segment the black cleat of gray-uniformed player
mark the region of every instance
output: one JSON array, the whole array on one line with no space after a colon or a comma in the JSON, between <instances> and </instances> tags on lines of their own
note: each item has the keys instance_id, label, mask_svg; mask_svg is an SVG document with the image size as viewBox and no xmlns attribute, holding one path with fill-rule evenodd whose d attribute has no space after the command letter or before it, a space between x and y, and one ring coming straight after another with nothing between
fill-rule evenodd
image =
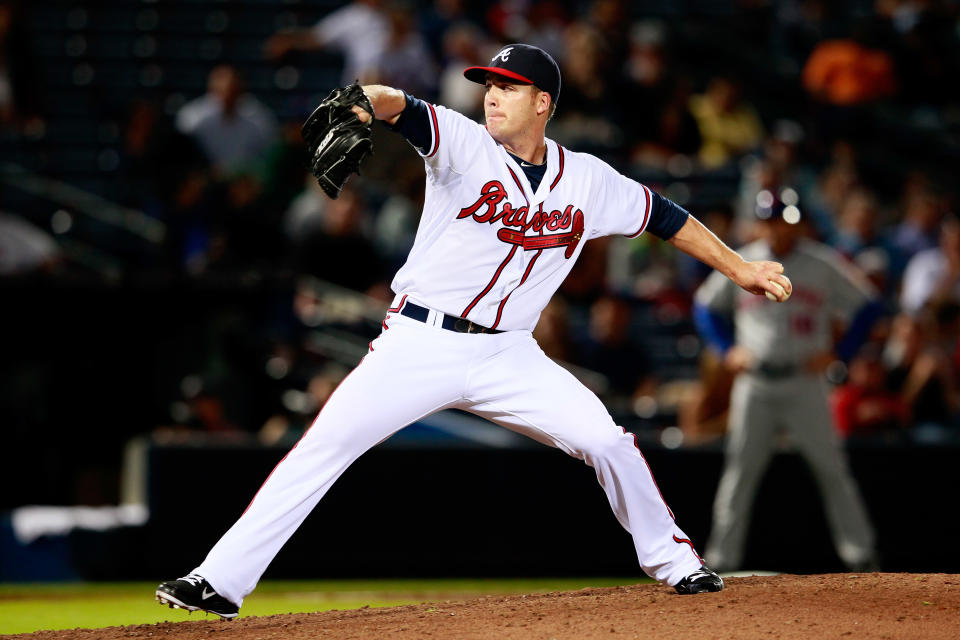
<instances>
[{"instance_id":1,"label":"black cleat of gray-uniformed player","mask_svg":"<svg viewBox=\"0 0 960 640\"><path fill-rule=\"evenodd\" d=\"M219 595L203 577L195 574L190 574L179 579L162 583L156 589L156 599L162 604L166 604L172 608L180 608L190 611L202 610L219 616L225 619L237 618L239 610L238 606Z\"/></svg>"},{"instance_id":2,"label":"black cleat of gray-uniformed player","mask_svg":"<svg viewBox=\"0 0 960 640\"><path fill-rule=\"evenodd\" d=\"M700 569L684 578L674 586L675 590L680 594L694 594L712 592L719 592L725 587L722 578L704 564Z\"/></svg>"}]
</instances>

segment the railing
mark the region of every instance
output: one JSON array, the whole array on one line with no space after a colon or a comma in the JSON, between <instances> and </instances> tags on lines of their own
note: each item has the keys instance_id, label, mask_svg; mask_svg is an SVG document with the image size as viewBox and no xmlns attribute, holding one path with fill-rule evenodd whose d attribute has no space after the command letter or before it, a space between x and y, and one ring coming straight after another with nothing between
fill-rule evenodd
<instances>
[{"instance_id":1,"label":"railing","mask_svg":"<svg viewBox=\"0 0 960 640\"><path fill-rule=\"evenodd\" d=\"M166 225L139 210L119 205L102 197L61 181L40 175L13 163L5 163L0 166L0 180L5 184L50 201L68 209L70 213L79 213L99 222L125 231L155 245L161 244L166 234Z\"/></svg>"}]
</instances>

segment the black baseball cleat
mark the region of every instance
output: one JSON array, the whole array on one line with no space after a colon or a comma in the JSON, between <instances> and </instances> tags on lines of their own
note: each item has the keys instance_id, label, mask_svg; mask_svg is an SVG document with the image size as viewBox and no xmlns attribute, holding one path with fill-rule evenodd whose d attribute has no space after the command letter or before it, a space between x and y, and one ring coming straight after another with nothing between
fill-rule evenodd
<instances>
[{"instance_id":1,"label":"black baseball cleat","mask_svg":"<svg viewBox=\"0 0 960 640\"><path fill-rule=\"evenodd\" d=\"M219 616L225 619L237 618L239 610L238 606L219 595L203 577L195 574L190 574L179 579L162 583L156 589L156 599L162 604L166 604L171 608L180 608L190 611L202 610Z\"/></svg>"},{"instance_id":2,"label":"black baseball cleat","mask_svg":"<svg viewBox=\"0 0 960 640\"><path fill-rule=\"evenodd\" d=\"M675 590L680 594L694 594L712 592L720 592L724 587L724 583L720 576L703 564L700 569L696 571L684 578L674 586Z\"/></svg>"}]
</instances>

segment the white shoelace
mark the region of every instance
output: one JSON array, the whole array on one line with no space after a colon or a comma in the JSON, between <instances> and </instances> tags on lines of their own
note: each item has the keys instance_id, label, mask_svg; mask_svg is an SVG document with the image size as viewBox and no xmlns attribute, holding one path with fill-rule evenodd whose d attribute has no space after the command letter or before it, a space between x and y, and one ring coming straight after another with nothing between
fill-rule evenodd
<instances>
[{"instance_id":1,"label":"white shoelace","mask_svg":"<svg viewBox=\"0 0 960 640\"><path fill-rule=\"evenodd\" d=\"M194 586L199 586L204 579L203 577L196 574L190 574L181 578L181 579L189 583Z\"/></svg>"}]
</instances>

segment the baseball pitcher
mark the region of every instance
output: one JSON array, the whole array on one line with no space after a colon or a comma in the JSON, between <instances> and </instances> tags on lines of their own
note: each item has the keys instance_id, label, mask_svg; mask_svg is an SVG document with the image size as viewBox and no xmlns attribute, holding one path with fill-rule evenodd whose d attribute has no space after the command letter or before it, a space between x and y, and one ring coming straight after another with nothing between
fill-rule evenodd
<instances>
[{"instance_id":1,"label":"baseball pitcher","mask_svg":"<svg viewBox=\"0 0 960 640\"><path fill-rule=\"evenodd\" d=\"M705 565L663 499L633 436L615 423L595 395L543 353L531 335L540 313L576 261L586 240L612 234L635 236L648 230L722 272L749 293L786 299L792 287L778 262L743 260L684 210L589 155L573 152L544 136L560 94L561 74L553 58L535 46L507 45L485 66L465 69L467 79L485 85L485 126L454 112L385 86L350 87L333 92L303 127L316 176L331 198L371 150L367 131L375 118L406 138L423 158L426 171L425 203L414 246L391 284L396 296L367 355L336 390L303 438L276 467L243 514L189 576L161 584L155 593L162 603L232 618L278 551L347 467L369 449L407 425L439 410L462 409L572 455L594 468L617 519L632 536L641 568L650 576L684 594L719 591L724 582Z\"/></svg>"}]
</instances>

